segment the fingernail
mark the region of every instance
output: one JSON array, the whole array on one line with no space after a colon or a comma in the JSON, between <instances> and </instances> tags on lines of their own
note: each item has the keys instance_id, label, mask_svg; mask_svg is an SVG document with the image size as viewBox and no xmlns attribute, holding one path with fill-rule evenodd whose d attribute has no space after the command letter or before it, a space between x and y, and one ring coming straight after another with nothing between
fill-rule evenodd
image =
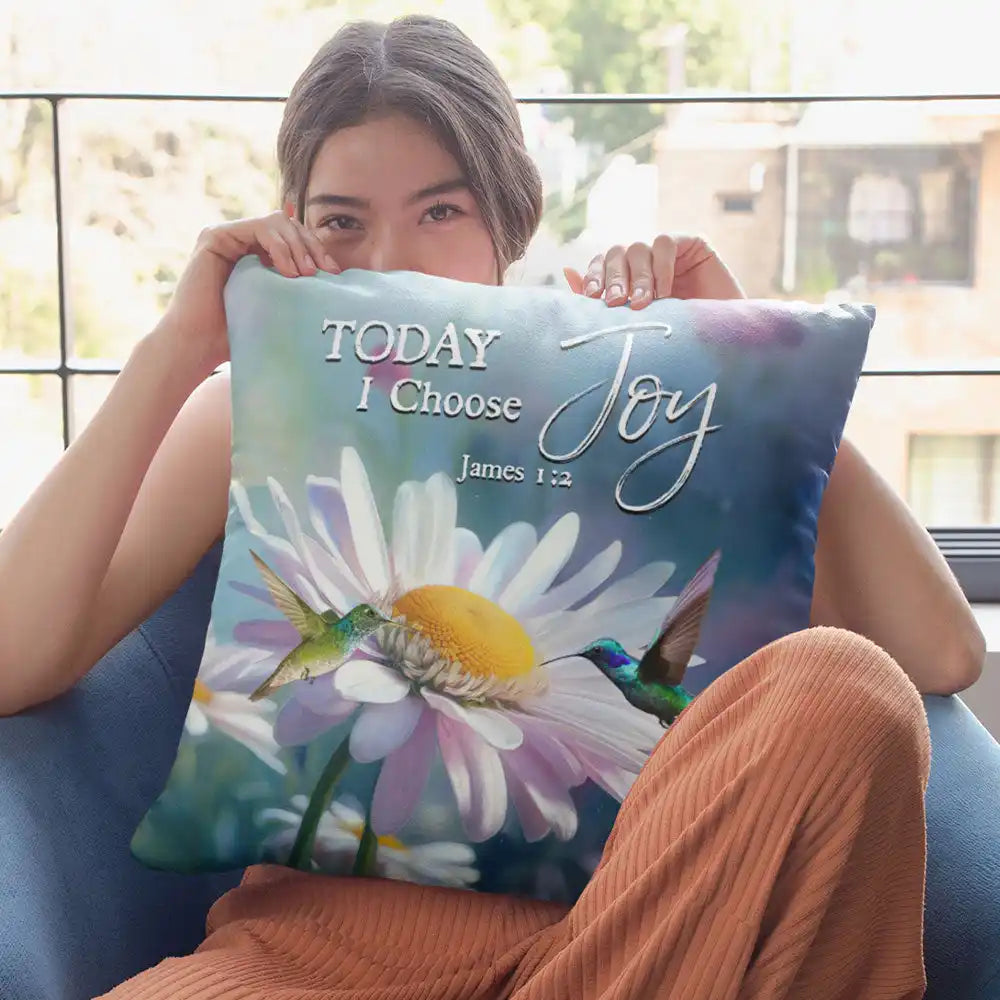
<instances>
[{"instance_id":1,"label":"fingernail","mask_svg":"<svg viewBox=\"0 0 1000 1000\"><path fill-rule=\"evenodd\" d=\"M595 280L589 280L586 284L584 288L585 295L591 296L596 295L599 290L599 283Z\"/></svg>"},{"instance_id":2,"label":"fingernail","mask_svg":"<svg viewBox=\"0 0 1000 1000\"><path fill-rule=\"evenodd\" d=\"M644 299L647 295L647 288L637 285L633 288L631 297L634 299Z\"/></svg>"},{"instance_id":3,"label":"fingernail","mask_svg":"<svg viewBox=\"0 0 1000 1000\"><path fill-rule=\"evenodd\" d=\"M312 257L308 254L306 254L304 260L307 267L314 270L316 269L316 265Z\"/></svg>"},{"instance_id":4,"label":"fingernail","mask_svg":"<svg viewBox=\"0 0 1000 1000\"><path fill-rule=\"evenodd\" d=\"M623 297L624 293L622 287L616 283L608 287L608 299L617 299Z\"/></svg>"}]
</instances>

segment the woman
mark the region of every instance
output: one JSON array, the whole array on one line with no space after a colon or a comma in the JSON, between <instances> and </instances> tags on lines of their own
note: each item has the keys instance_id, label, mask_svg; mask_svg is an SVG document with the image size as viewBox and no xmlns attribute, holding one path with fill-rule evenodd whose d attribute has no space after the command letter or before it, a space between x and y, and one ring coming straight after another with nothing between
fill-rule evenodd
<instances>
[{"instance_id":1,"label":"woman","mask_svg":"<svg viewBox=\"0 0 1000 1000\"><path fill-rule=\"evenodd\" d=\"M671 727L626 799L598 870L575 907L390 882L337 879L269 867L256 868L212 909L207 940L195 955L166 962L113 990L112 998L487 998L916 997L922 994L923 800L930 751L919 691L949 693L971 684L983 663L983 642L965 600L929 537L853 448L845 442L836 460L820 520L813 628L772 644L720 677ZM206 378L228 356L222 289L237 259L255 253L288 277L352 268L417 270L461 280L498 284L508 265L522 255L540 219L540 181L526 153L514 101L490 61L453 25L412 16L390 25L350 25L321 49L288 98L278 144L285 212L205 230L160 324L140 341L100 411L0 537L0 711L11 714L66 690L173 590L224 530L231 472L228 377ZM703 241L663 236L649 246L616 247L566 277L574 291L639 309L658 297L738 297L739 285Z\"/></svg>"}]
</instances>

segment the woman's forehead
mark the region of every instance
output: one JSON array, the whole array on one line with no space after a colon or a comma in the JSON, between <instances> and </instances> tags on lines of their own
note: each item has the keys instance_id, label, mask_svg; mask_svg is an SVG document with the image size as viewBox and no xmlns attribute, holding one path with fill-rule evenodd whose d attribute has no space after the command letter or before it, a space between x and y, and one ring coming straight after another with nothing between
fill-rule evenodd
<instances>
[{"instance_id":1,"label":"woman's forehead","mask_svg":"<svg viewBox=\"0 0 1000 1000\"><path fill-rule=\"evenodd\" d=\"M401 114L392 114L366 120L360 124L338 130L324 140L313 163L308 185L308 196L329 195L362 198L369 201L383 200L407 201L420 191L462 179L462 168L429 127Z\"/></svg>"}]
</instances>

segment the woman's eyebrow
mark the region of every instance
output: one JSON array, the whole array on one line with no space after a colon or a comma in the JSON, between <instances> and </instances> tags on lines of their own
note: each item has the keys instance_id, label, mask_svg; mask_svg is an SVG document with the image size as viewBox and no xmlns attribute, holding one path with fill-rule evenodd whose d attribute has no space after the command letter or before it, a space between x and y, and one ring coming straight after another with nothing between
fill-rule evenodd
<instances>
[{"instance_id":1,"label":"woman's eyebrow","mask_svg":"<svg viewBox=\"0 0 1000 1000\"><path fill-rule=\"evenodd\" d=\"M430 197L446 194L455 191L463 189L467 190L469 185L465 178L457 177L422 189L414 193L408 200L408 204L412 204Z\"/></svg>"},{"instance_id":2,"label":"woman's eyebrow","mask_svg":"<svg viewBox=\"0 0 1000 1000\"><path fill-rule=\"evenodd\" d=\"M319 205L330 206L349 207L363 209L370 207L370 201L355 197L331 194L332 193L322 193L310 197L307 202L307 206Z\"/></svg>"},{"instance_id":3,"label":"woman's eyebrow","mask_svg":"<svg viewBox=\"0 0 1000 1000\"><path fill-rule=\"evenodd\" d=\"M352 196L341 195L330 193L321 193L310 197L307 202L308 206L318 205L367 209L371 207L370 200ZM421 189L410 196L407 200L407 204L413 204L427 198L445 194L459 190L468 189L468 183L463 177L455 178Z\"/></svg>"}]
</instances>

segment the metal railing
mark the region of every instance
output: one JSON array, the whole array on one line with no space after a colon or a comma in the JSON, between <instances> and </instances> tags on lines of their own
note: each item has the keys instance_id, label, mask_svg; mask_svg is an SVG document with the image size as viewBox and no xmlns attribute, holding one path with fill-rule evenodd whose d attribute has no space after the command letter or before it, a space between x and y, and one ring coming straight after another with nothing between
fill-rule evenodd
<instances>
[{"instance_id":1,"label":"metal railing","mask_svg":"<svg viewBox=\"0 0 1000 1000\"><path fill-rule=\"evenodd\" d=\"M279 95L237 93L233 94L58 91L0 91L0 100L45 102L50 106L51 116L59 326L59 361L7 365L0 360L0 385L4 375L54 375L60 378L62 441L67 448L74 435L70 379L92 375L117 375L122 366L91 363L74 358L71 342L71 308L67 279L69 263L64 223L66 210L60 110L68 103L80 101L226 103L237 104L279 104L287 98ZM573 94L527 95L516 97L520 104L562 106L585 105L674 105L763 104L802 105L829 103L883 103L961 101L1000 102L1000 92L940 94L922 93L894 94ZM972 599L1000 600L1000 529L951 527L932 531ZM992 364L945 368L932 366L864 370L863 377L925 376L1000 376L1000 367Z\"/></svg>"}]
</instances>

